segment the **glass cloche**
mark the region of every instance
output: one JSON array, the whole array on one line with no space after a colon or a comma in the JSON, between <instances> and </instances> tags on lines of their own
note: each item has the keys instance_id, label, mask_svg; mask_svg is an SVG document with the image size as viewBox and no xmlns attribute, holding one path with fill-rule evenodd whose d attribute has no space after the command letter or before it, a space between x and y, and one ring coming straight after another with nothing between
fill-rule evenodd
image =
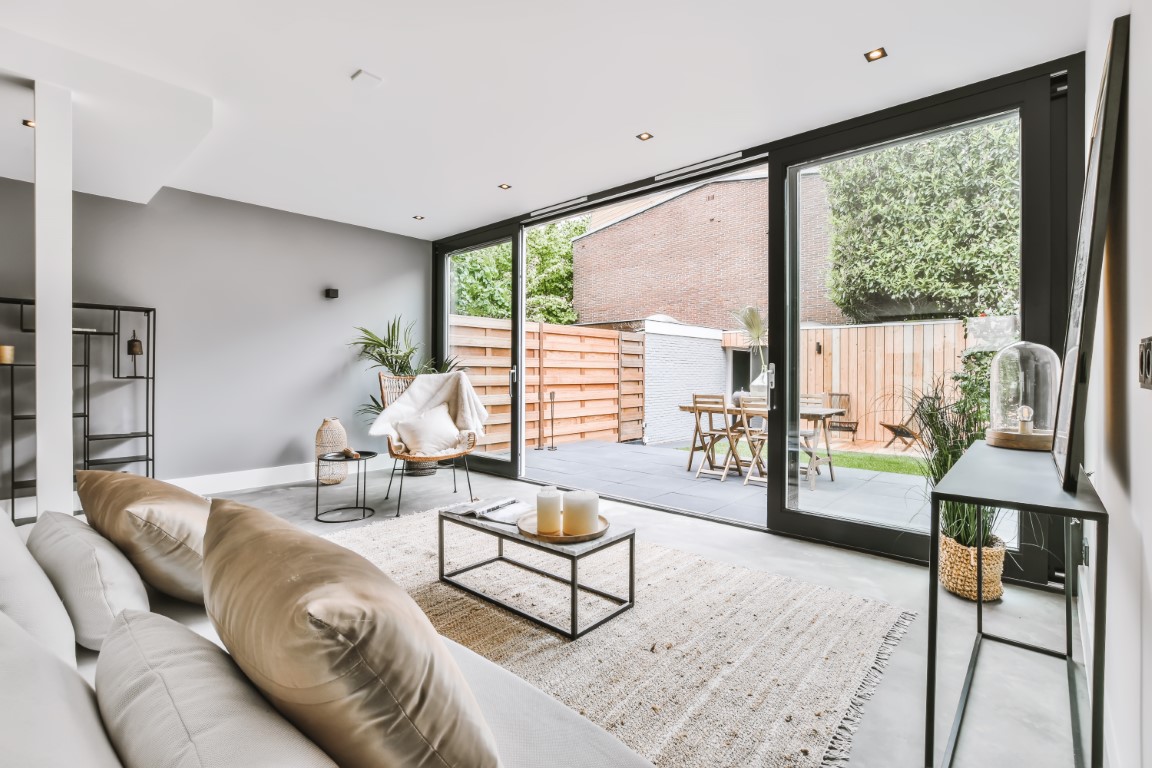
<instances>
[{"instance_id":1,"label":"glass cloche","mask_svg":"<svg viewBox=\"0 0 1152 768\"><path fill-rule=\"evenodd\" d=\"M990 425L986 435L988 444L1000 447L1035 450L1051 450L1055 422L1061 367L1060 359L1054 351L1043 345L1021 341L1002 348L992 359L990 371Z\"/></svg>"}]
</instances>

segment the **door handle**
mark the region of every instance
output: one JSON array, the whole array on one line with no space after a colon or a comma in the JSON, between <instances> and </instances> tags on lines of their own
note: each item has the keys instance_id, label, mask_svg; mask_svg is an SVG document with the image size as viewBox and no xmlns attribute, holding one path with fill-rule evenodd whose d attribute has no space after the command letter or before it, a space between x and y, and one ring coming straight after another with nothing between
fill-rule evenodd
<instances>
[{"instance_id":1,"label":"door handle","mask_svg":"<svg viewBox=\"0 0 1152 768\"><path fill-rule=\"evenodd\" d=\"M518 379L518 374L516 366L512 366L509 371L508 378L509 376L509 395L514 398L516 390L516 386Z\"/></svg>"},{"instance_id":2,"label":"door handle","mask_svg":"<svg viewBox=\"0 0 1152 768\"><path fill-rule=\"evenodd\" d=\"M769 410L776 410L776 393L775 370L775 364L771 362L768 366L768 375L767 386L769 398Z\"/></svg>"}]
</instances>

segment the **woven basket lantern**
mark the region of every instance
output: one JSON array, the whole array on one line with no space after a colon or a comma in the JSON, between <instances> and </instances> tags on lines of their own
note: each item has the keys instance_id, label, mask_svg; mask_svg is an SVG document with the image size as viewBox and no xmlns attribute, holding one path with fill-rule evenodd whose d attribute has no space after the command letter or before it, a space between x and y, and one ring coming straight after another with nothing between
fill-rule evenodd
<instances>
[{"instance_id":1,"label":"woven basket lantern","mask_svg":"<svg viewBox=\"0 0 1152 768\"><path fill-rule=\"evenodd\" d=\"M323 423L317 431L315 445L317 458L323 454L343 451L348 445L346 430L336 417L324 419ZM320 462L318 469L318 481L324 485L333 485L342 483L347 477L348 473L347 464L342 462Z\"/></svg>"},{"instance_id":2,"label":"woven basket lantern","mask_svg":"<svg viewBox=\"0 0 1152 768\"><path fill-rule=\"evenodd\" d=\"M940 564L939 581L950 592L973 601L977 600L977 548L964 546L948 536L940 536ZM983 547L983 599L987 601L1000 599L1003 594L1002 577L1006 550L1004 542L997 537L993 537L993 545Z\"/></svg>"}]
</instances>

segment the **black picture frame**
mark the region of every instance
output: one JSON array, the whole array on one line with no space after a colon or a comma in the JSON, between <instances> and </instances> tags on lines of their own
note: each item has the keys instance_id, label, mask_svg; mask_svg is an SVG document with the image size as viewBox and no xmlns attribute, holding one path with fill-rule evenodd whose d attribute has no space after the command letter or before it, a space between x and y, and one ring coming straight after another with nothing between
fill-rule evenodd
<instances>
[{"instance_id":1,"label":"black picture frame","mask_svg":"<svg viewBox=\"0 0 1152 768\"><path fill-rule=\"evenodd\" d=\"M1123 102L1129 35L1129 15L1114 21L1092 127L1069 302L1069 312L1052 454L1063 488L1071 492L1076 490L1079 472L1084 454L1084 419L1098 305L1101 274L1108 223L1114 165Z\"/></svg>"}]
</instances>

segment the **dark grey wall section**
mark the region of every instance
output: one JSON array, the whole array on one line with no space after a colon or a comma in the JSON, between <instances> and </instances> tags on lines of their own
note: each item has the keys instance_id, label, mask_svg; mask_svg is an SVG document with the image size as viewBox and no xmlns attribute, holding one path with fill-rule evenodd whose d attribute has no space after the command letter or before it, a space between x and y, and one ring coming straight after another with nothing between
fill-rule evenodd
<instances>
[{"instance_id":1,"label":"dark grey wall section","mask_svg":"<svg viewBox=\"0 0 1152 768\"><path fill-rule=\"evenodd\" d=\"M356 408L378 389L375 372L366 371L347 344L359 324L379 330L396 314L417 322L417 338L426 341L430 322L431 250L430 242L165 188L146 206L81 194L75 195L74 232L75 300L157 307L157 475L164 478L187 477L312 461L314 433L324 416L340 416L356 447L376 448ZM0 296L33 296L31 185L0 178ZM339 288L340 299L324 299L325 287Z\"/></svg>"}]
</instances>

